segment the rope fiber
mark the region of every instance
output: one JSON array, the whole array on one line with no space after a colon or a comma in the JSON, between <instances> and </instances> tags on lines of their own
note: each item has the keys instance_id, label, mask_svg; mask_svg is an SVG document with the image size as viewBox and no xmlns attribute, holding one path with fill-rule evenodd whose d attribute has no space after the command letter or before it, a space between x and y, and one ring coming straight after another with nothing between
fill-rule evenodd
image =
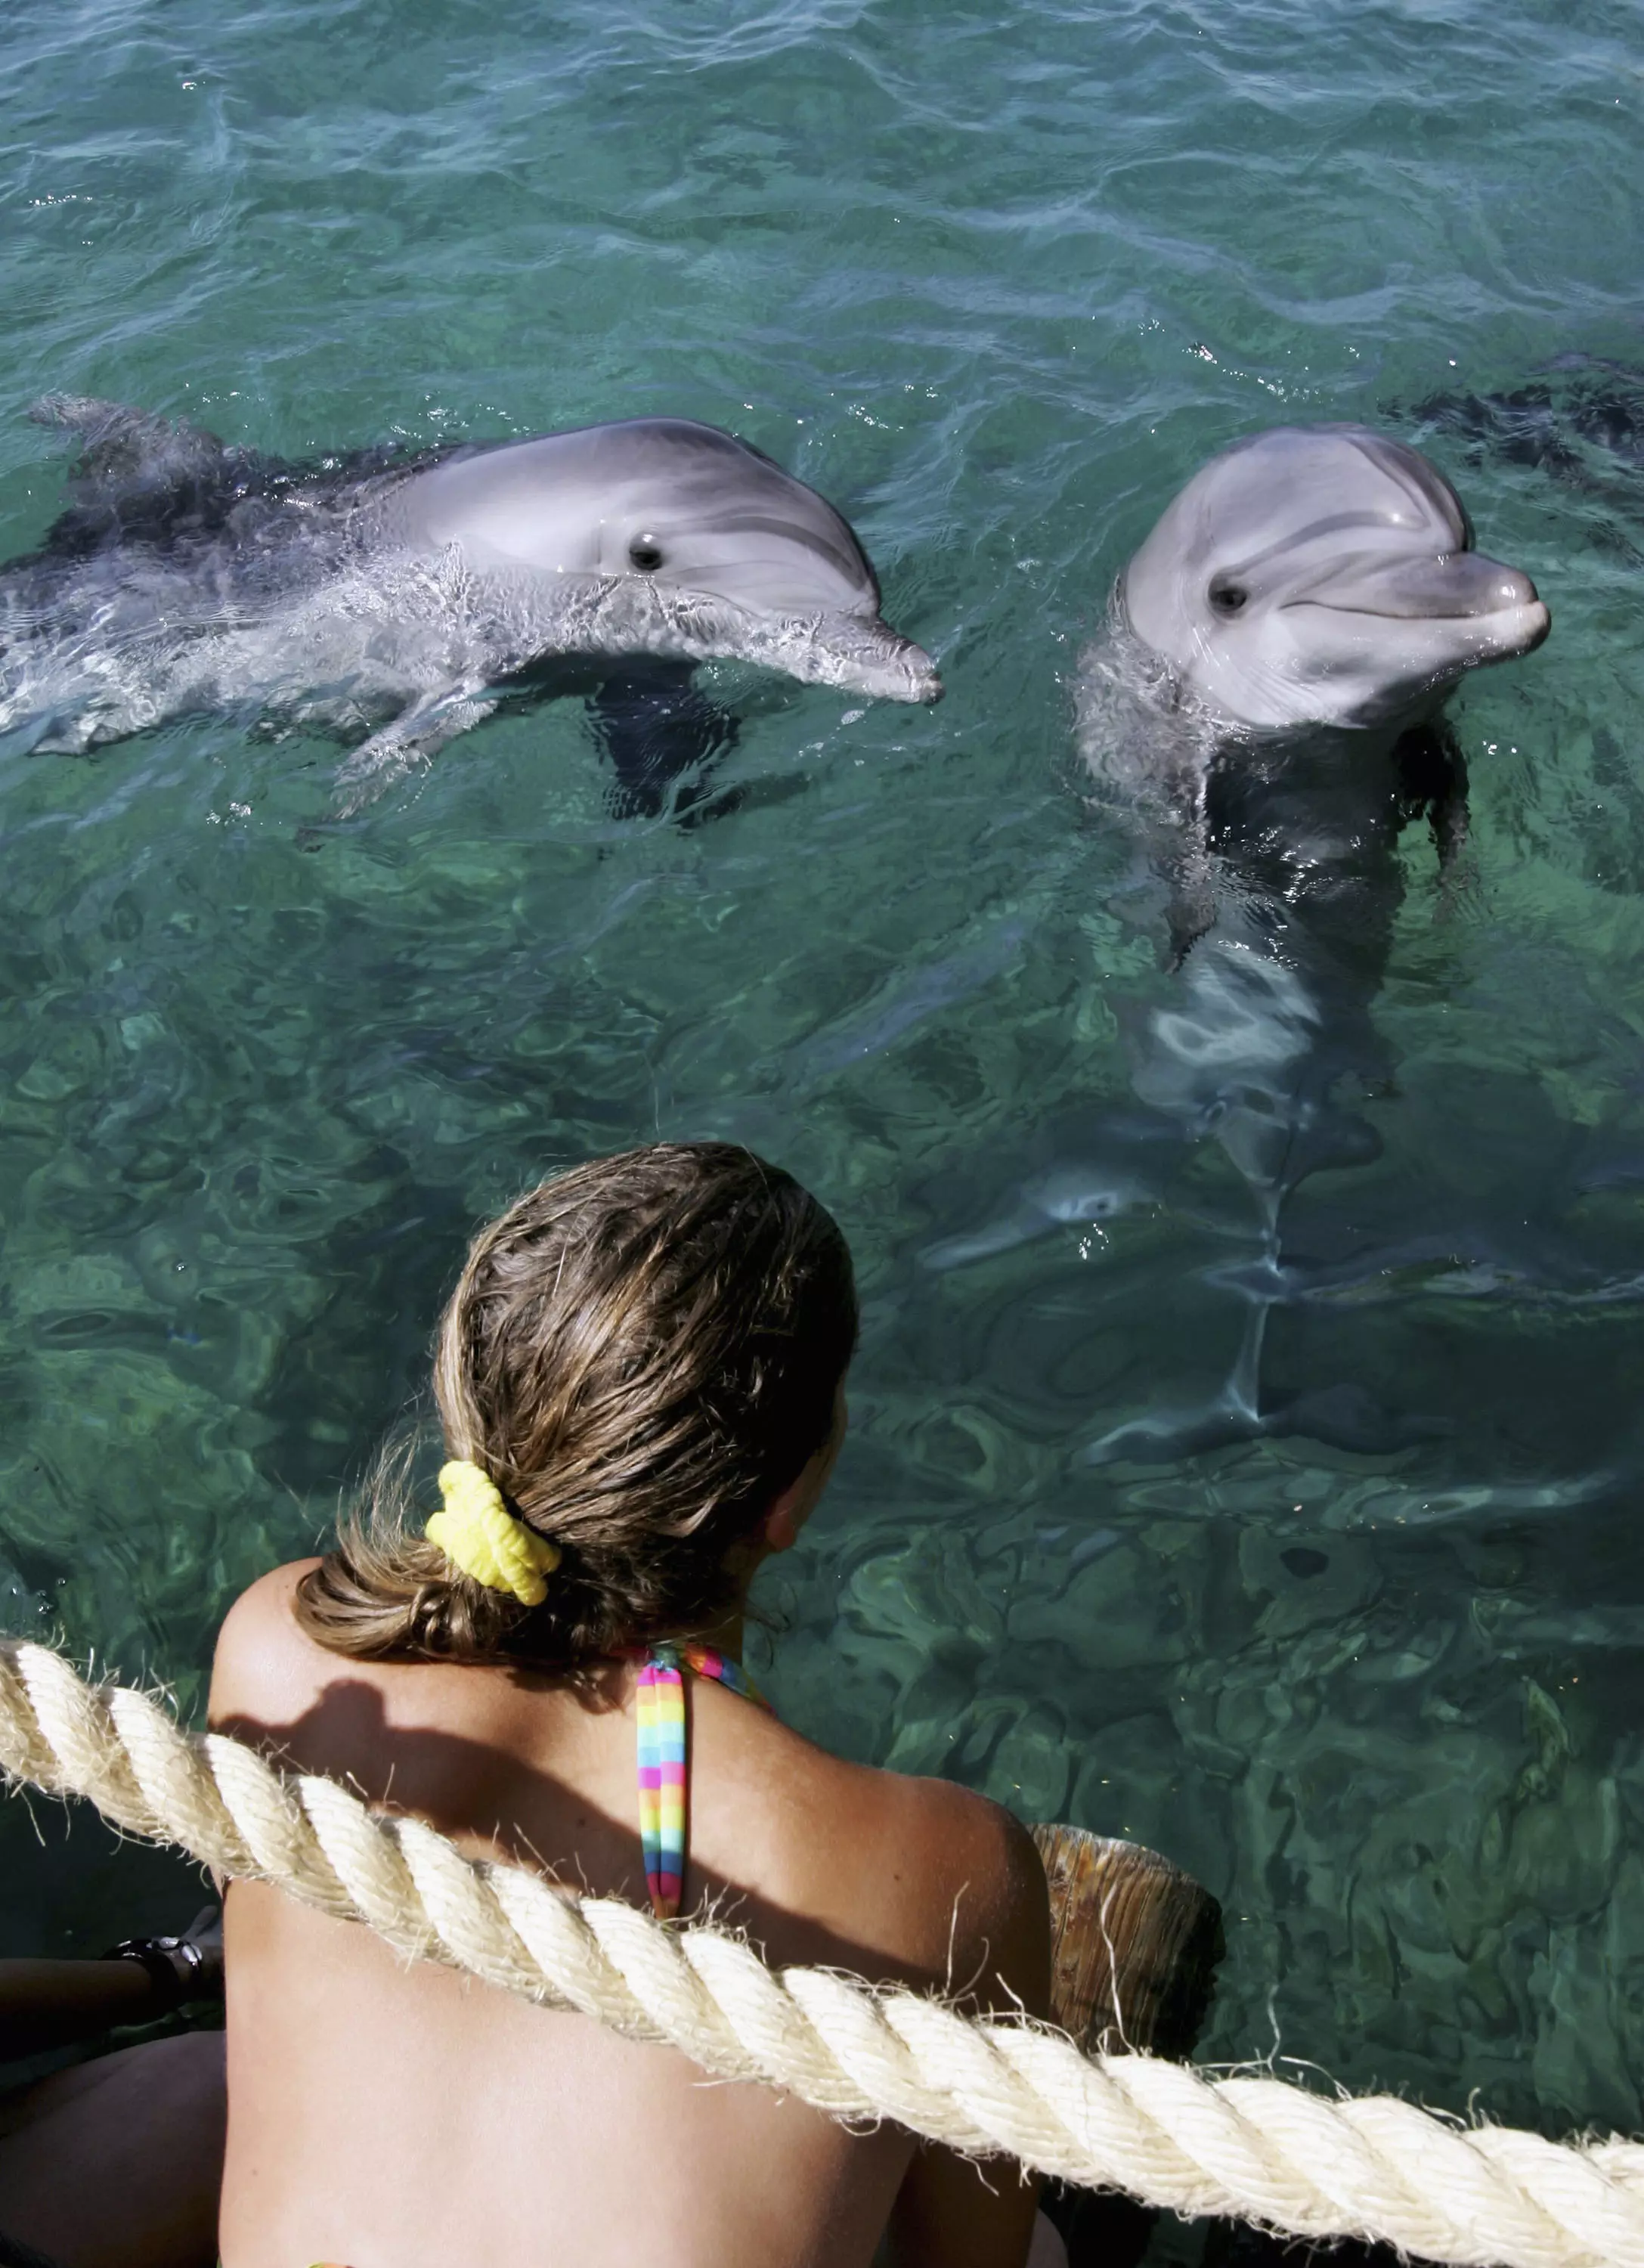
<instances>
[{"instance_id":1,"label":"rope fiber","mask_svg":"<svg viewBox=\"0 0 1644 2268\"><path fill-rule=\"evenodd\" d=\"M88 1800L126 1833L180 1847L223 1874L267 1881L327 1913L366 1924L406 1958L439 1962L543 2005L576 2010L628 2038L672 2044L715 2077L769 2083L844 2121L887 2119L968 2154L1009 2154L1028 2169L1083 2186L1115 2190L1185 2216L1232 2216L1295 2237L1366 2239L1457 2268L1644 2268L1644 2145L1620 2140L1552 2143L1530 2132L1455 2123L1389 2095L1332 2098L1276 2078L1207 2076L1145 2055L1085 2056L1065 2033L1011 2018L965 2016L937 1999L807 1967L772 1970L743 1940L706 1923L669 1926L621 1901L579 1896L519 1867L473 1862L418 1820L376 1815L342 1786L321 1777L283 1774L249 1747L218 1734L189 1735L158 1699L127 1687L87 1684L59 1653L26 1641L0 1640L0 1769L13 1785Z\"/></svg>"}]
</instances>

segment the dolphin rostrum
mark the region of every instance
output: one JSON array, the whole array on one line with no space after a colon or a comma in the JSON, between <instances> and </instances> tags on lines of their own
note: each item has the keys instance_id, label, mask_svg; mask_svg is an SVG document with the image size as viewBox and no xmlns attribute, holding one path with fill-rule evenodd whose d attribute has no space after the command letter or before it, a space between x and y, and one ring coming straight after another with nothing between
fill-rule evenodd
<instances>
[{"instance_id":1,"label":"dolphin rostrum","mask_svg":"<svg viewBox=\"0 0 1644 2268\"><path fill-rule=\"evenodd\" d=\"M696 661L734 658L868 696L928 703L942 693L931 659L881 619L879 584L850 526L823 497L728 432L681 418L644 418L407 458L380 451L297 466L231 446L188 426L101 401L48 396L32 414L81 438L68 505L39 551L0 567L0 730L39 749L80 751L191 712L249 709L289 724L363 737L343 770L356 791L408 766L524 691L553 688L555 664L580 667L582 686L619 677L636 658L676 687Z\"/></svg>"},{"instance_id":2,"label":"dolphin rostrum","mask_svg":"<svg viewBox=\"0 0 1644 2268\"><path fill-rule=\"evenodd\" d=\"M1103 1438L1095 1457L1182 1454L1213 1440L1328 1425L1361 1445L1377 1429L1363 1409L1331 1391L1288 1415L1263 1406L1259 1371L1266 1315L1286 1294L1280 1210L1310 1173L1370 1160L1380 1146L1369 1125L1333 1108L1331 1090L1347 1075L1371 1092L1385 1089L1391 1059L1371 1020L1405 882L1396 840L1414 818L1431 821L1442 870L1451 868L1465 840L1465 762L1440 716L1444 699L1470 668L1528 652L1548 634L1549 615L1527 575L1478 553L1464 505L1439 470L1407 445L1356 425L1272 430L1214 457L1176 497L1118 580L1106 633L1083 657L1077 695L1079 742L1092 799L1134 834L1164 889L1178 979L1173 998L1146 1019L1134 1076L1140 1098L1193 1136L1213 1133L1251 1193L1259 1213L1262 1261L1239 1277L1251 1307L1241 1349L1218 1403L1209 1410L1158 1414Z\"/></svg>"}]
</instances>

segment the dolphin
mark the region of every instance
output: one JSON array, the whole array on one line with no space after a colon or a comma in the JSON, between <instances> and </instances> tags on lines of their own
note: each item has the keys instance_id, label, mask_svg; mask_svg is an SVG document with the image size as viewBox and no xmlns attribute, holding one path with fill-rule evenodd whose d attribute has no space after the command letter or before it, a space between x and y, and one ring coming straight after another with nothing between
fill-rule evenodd
<instances>
[{"instance_id":1,"label":"dolphin","mask_svg":"<svg viewBox=\"0 0 1644 2268\"><path fill-rule=\"evenodd\" d=\"M1264 733L1322 727L1399 732L1432 717L1468 669L1527 653L1547 636L1550 616L1528 575L1475 551L1472 527L1458 496L1439 469L1408 445L1360 425L1276 428L1239 441L1211 460L1175 498L1119 578L1113 606L1118 621L1166 671L1172 696L1223 726Z\"/></svg>"},{"instance_id":2,"label":"dolphin","mask_svg":"<svg viewBox=\"0 0 1644 2268\"><path fill-rule=\"evenodd\" d=\"M1477 552L1465 507L1440 470L1407 445L1359 425L1280 428L1238 442L1210 460L1174 499L1117 580L1105 632L1082 657L1076 693L1078 738L1092 801L1128 825L1166 900L1177 981L1173 997L1144 1018L1133 1075L1138 1096L1193 1138L1214 1137L1251 1192L1259 1218L1260 1262L1236 1286L1250 1302L1240 1348L1219 1398L1204 1410L1163 1411L1112 1430L1086 1453L1094 1460L1173 1454L1298 1425L1362 1449L1378 1430L1391 1447L1424 1421L1387 1419L1332 1388L1284 1414L1264 1404L1259 1372L1267 1313L1288 1293L1280 1219L1286 1198L1309 1174L1370 1162L1381 1147L1372 1126L1333 1105L1339 1081L1384 1093L1393 1065L1372 1018L1405 884L1397 840L1415 819L1431 823L1442 874L1453 873L1466 839L1466 765L1441 712L1468 670L1529 652L1548 635L1549 614L1528 575Z\"/></svg>"},{"instance_id":3,"label":"dolphin","mask_svg":"<svg viewBox=\"0 0 1644 2268\"><path fill-rule=\"evenodd\" d=\"M619 687L612 714L644 732L679 710L694 663L736 659L862 696L928 703L943 690L930 657L884 622L876 574L848 521L819 495L730 432L682 418L641 418L513 441L403 455L378 449L297 465L231 446L194 427L104 401L51 396L31 414L77 435L82 446L65 510L37 552L0 566L0 733L15 746L77 753L191 712L249 710L278 723L360 737L341 776L358 799L512 699L553 690Z\"/></svg>"}]
</instances>

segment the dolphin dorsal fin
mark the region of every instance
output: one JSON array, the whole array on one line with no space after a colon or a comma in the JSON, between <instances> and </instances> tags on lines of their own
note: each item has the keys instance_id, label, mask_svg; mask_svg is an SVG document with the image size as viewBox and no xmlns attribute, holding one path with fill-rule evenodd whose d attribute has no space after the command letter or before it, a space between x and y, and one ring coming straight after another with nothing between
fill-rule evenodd
<instances>
[{"instance_id":1,"label":"dolphin dorsal fin","mask_svg":"<svg viewBox=\"0 0 1644 2268\"><path fill-rule=\"evenodd\" d=\"M165 549L187 535L220 529L239 498L253 487L266 486L275 468L248 450L229 446L203 429L154 413L95 398L51 394L33 403L29 414L35 422L76 434L81 446L67 482L67 507L48 532L44 547L48 553L79 555L117 541L149 542Z\"/></svg>"},{"instance_id":2,"label":"dolphin dorsal fin","mask_svg":"<svg viewBox=\"0 0 1644 2268\"><path fill-rule=\"evenodd\" d=\"M80 439L81 451L71 478L79 502L111 501L135 490L145 492L214 475L222 469L227 453L222 440L202 429L148 411L96 398L48 394L32 405L28 415L35 423L71 431Z\"/></svg>"}]
</instances>

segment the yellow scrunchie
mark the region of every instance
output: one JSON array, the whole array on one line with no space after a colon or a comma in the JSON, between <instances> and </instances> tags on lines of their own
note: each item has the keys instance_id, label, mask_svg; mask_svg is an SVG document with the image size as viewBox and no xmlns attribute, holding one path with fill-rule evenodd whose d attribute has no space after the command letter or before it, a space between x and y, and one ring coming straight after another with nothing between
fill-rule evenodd
<instances>
[{"instance_id":1,"label":"yellow scrunchie","mask_svg":"<svg viewBox=\"0 0 1644 2268\"><path fill-rule=\"evenodd\" d=\"M511 1593L524 1606L538 1605L547 1595L546 1576L557 1567L562 1556L560 1548L510 1513L494 1482L477 1464L465 1459L447 1462L437 1475L444 1507L428 1521L425 1533L457 1567L486 1587Z\"/></svg>"}]
</instances>

